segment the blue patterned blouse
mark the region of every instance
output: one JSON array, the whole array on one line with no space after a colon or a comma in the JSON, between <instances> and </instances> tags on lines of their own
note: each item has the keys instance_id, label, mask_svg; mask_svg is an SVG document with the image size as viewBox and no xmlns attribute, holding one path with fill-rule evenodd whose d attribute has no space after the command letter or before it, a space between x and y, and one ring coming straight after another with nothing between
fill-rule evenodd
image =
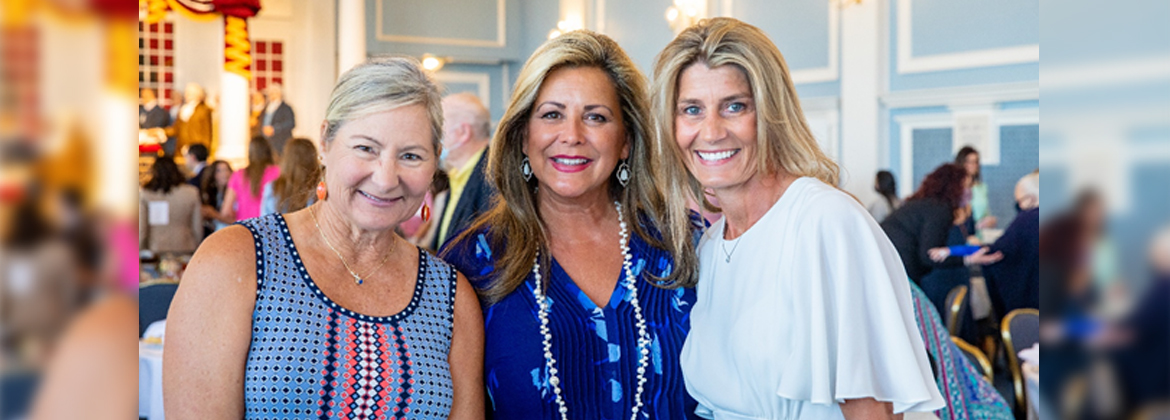
<instances>
[{"instance_id":1,"label":"blue patterned blouse","mask_svg":"<svg viewBox=\"0 0 1170 420\"><path fill-rule=\"evenodd\" d=\"M554 259L549 288L546 292L551 304L552 353L557 361L558 376L570 419L629 419L634 402L638 361L636 343L638 333L627 289L619 282L607 304L600 308L581 290ZM496 304L483 307L485 323L485 375L489 399L487 410L494 419L559 419L558 407L550 384L542 349L542 336L538 328L537 305L533 295L534 277L530 274L523 284ZM695 301L694 289L662 289L649 283L648 273L660 276L670 272L673 262L668 252L650 246L635 234L631 234L630 247L640 303L652 341L649 373L642 397L644 404L640 418L659 419L695 418L696 403L686 392L678 357L689 329L689 313ZM496 254L485 231L469 235L467 240L450 245L443 256L478 287L495 280L492 272Z\"/></svg>"}]
</instances>

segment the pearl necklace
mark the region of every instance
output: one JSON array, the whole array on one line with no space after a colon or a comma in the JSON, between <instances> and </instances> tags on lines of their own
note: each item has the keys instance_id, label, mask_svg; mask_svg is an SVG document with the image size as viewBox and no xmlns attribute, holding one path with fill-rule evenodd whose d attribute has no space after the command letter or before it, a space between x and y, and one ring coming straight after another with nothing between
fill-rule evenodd
<instances>
[{"instance_id":1,"label":"pearl necklace","mask_svg":"<svg viewBox=\"0 0 1170 420\"><path fill-rule=\"evenodd\" d=\"M627 225L622 216L622 207L619 202L615 202L621 229L620 245L623 258L623 267L625 274L623 285L629 292L638 331L638 347L640 355L637 371L637 388L631 419L637 419L643 405L642 394L647 380L645 376L649 364L650 340L637 296L636 279L632 271L632 257L629 250ZM543 352L549 375L549 382L553 389L562 420L568 420L568 409L562 395L555 359L551 351L552 345L552 335L548 325L550 309L547 297L543 294L538 251L534 263L533 272L536 284L533 290L533 295L540 308L537 315L540 323L540 331L543 336Z\"/></svg>"}]
</instances>

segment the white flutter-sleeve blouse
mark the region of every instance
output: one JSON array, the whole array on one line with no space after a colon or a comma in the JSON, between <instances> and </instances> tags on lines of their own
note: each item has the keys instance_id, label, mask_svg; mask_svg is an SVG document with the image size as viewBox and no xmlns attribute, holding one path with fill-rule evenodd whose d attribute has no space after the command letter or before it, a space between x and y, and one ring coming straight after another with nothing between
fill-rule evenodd
<instances>
[{"instance_id":1,"label":"white flutter-sleeve blouse","mask_svg":"<svg viewBox=\"0 0 1170 420\"><path fill-rule=\"evenodd\" d=\"M682 350L681 363L688 392L699 402L698 414L708 419L843 419L839 405L847 399L870 398L892 403L895 413L936 410L946 405L935 383L913 311L909 281L894 247L866 210L850 196L818 180L808 177L797 179L763 217L737 239L723 240L725 220L718 220L706 233L699 245L700 275L689 335Z\"/></svg>"}]
</instances>

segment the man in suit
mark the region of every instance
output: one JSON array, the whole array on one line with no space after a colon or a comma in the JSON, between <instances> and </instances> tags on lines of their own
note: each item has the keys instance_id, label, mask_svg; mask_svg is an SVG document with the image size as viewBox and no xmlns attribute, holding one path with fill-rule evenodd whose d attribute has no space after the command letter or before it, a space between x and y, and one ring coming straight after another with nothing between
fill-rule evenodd
<instances>
[{"instance_id":1,"label":"man in suit","mask_svg":"<svg viewBox=\"0 0 1170 420\"><path fill-rule=\"evenodd\" d=\"M489 209L494 191L488 184L484 173L487 162L486 149L491 137L490 113L477 96L468 93L449 95L442 102L444 116L442 165L449 175L450 188L442 214L438 216L438 230L434 249L438 249L464 229L478 216Z\"/></svg>"},{"instance_id":2,"label":"man in suit","mask_svg":"<svg viewBox=\"0 0 1170 420\"><path fill-rule=\"evenodd\" d=\"M170 125L170 114L159 106L154 89L145 88L140 91L141 104L139 108L139 121L140 129L164 128Z\"/></svg>"},{"instance_id":3,"label":"man in suit","mask_svg":"<svg viewBox=\"0 0 1170 420\"><path fill-rule=\"evenodd\" d=\"M261 133L270 143L278 154L282 153L284 145L292 136L292 131L295 126L295 116L291 107L282 101L282 86L278 84L273 84L266 89L268 103L262 116L261 121L262 126Z\"/></svg>"},{"instance_id":4,"label":"man in suit","mask_svg":"<svg viewBox=\"0 0 1170 420\"><path fill-rule=\"evenodd\" d=\"M209 151L206 146L199 144L195 144L187 147L188 148L184 151L185 165L192 175L192 177L188 179L187 183L200 189L202 181L208 168L207 163L209 156Z\"/></svg>"},{"instance_id":5,"label":"man in suit","mask_svg":"<svg viewBox=\"0 0 1170 420\"><path fill-rule=\"evenodd\" d=\"M167 129L167 135L177 138L175 150L183 150L187 145L202 144L210 150L214 150L212 127L212 111L204 102L204 92L201 86L190 82L186 87L184 95L185 102L179 108L178 117L171 127ZM173 155L174 149L166 154Z\"/></svg>"}]
</instances>

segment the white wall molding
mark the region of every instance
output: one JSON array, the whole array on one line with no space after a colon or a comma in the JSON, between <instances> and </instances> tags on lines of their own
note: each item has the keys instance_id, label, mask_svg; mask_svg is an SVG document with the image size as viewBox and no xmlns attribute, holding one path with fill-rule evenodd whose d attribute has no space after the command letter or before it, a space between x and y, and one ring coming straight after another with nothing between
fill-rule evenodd
<instances>
[{"instance_id":1,"label":"white wall molding","mask_svg":"<svg viewBox=\"0 0 1170 420\"><path fill-rule=\"evenodd\" d=\"M790 76L794 84L804 84L835 81L839 79L840 71L839 61L840 53L840 17L841 9L836 1L825 1L829 11L828 26L829 45L828 58L828 65L824 67L801 69L790 69ZM733 0L712 0L709 4L708 11L718 7L718 15L712 16L733 17Z\"/></svg>"},{"instance_id":2,"label":"white wall molding","mask_svg":"<svg viewBox=\"0 0 1170 420\"><path fill-rule=\"evenodd\" d=\"M956 114L979 111L978 107L956 107L944 112L921 114L900 115L893 118L899 129L900 161L898 176L898 192L900 196L906 196L913 192L913 134L915 130L945 128L954 128ZM1040 108L1025 108L1004 110L986 109L982 109L991 114L991 150L981 150L985 155L983 164L999 164L999 132L1004 126L1040 125Z\"/></svg>"},{"instance_id":3,"label":"white wall molding","mask_svg":"<svg viewBox=\"0 0 1170 420\"><path fill-rule=\"evenodd\" d=\"M1046 65L1041 68L1040 79L1046 89L1077 88L1109 87L1147 82L1166 81L1170 76L1170 59L1160 57L1146 57L1124 60L1114 60L1086 63L1082 65Z\"/></svg>"},{"instance_id":4,"label":"white wall molding","mask_svg":"<svg viewBox=\"0 0 1170 420\"><path fill-rule=\"evenodd\" d=\"M912 90L888 92L880 97L880 102L888 108L904 108L934 106L965 106L990 104L1015 101L1038 100L1040 96L1040 87L1038 82L1020 82L988 85L981 85L946 88Z\"/></svg>"},{"instance_id":5,"label":"white wall molding","mask_svg":"<svg viewBox=\"0 0 1170 420\"><path fill-rule=\"evenodd\" d=\"M896 21L897 29L897 73L902 74L931 72L1037 62L1040 58L1040 44L1032 44L1008 47L973 50L963 52L914 56L912 47L913 39L912 0L898 0Z\"/></svg>"},{"instance_id":6,"label":"white wall molding","mask_svg":"<svg viewBox=\"0 0 1170 420\"><path fill-rule=\"evenodd\" d=\"M384 6L385 0L375 0L375 35L377 40L381 41L418 44L430 44L456 46L501 48L506 47L507 30L506 25L507 21L506 6L506 0L497 0L496 20L497 26L496 40L415 36L395 34L385 34L384 15Z\"/></svg>"},{"instance_id":7,"label":"white wall molding","mask_svg":"<svg viewBox=\"0 0 1170 420\"><path fill-rule=\"evenodd\" d=\"M841 137L838 162L843 169L840 186L866 203L877 197L873 189L873 176L879 170L880 154L878 141L881 111L879 102L875 100L881 94L879 81L885 76L881 68L880 41L875 35L880 32L882 19L880 2L864 2L851 6L842 12L841 38L840 111L840 127ZM835 9L837 2L825 2Z\"/></svg>"},{"instance_id":8,"label":"white wall molding","mask_svg":"<svg viewBox=\"0 0 1170 420\"><path fill-rule=\"evenodd\" d=\"M818 97L812 97L800 98L801 109L805 112L815 112L829 110L839 111L841 101L839 97L835 96L820 96Z\"/></svg>"},{"instance_id":9,"label":"white wall molding","mask_svg":"<svg viewBox=\"0 0 1170 420\"><path fill-rule=\"evenodd\" d=\"M831 1L826 1L829 12L828 24L829 28L829 39L828 66L819 68L797 69L789 71L794 84L800 84L826 82L838 80L840 72L839 64L840 30L840 9L837 2ZM730 0L727 1L728 11L730 11Z\"/></svg>"},{"instance_id":10,"label":"white wall molding","mask_svg":"<svg viewBox=\"0 0 1170 420\"><path fill-rule=\"evenodd\" d=\"M812 109L805 108L804 116L812 132L823 152L835 162L840 162L840 113L835 106L834 108Z\"/></svg>"},{"instance_id":11,"label":"white wall molding","mask_svg":"<svg viewBox=\"0 0 1170 420\"><path fill-rule=\"evenodd\" d=\"M468 83L477 85L477 94L482 102L490 107L491 102L490 87L490 75L486 73L474 72L463 72L441 71L434 73L434 79L442 83Z\"/></svg>"},{"instance_id":12,"label":"white wall molding","mask_svg":"<svg viewBox=\"0 0 1170 420\"><path fill-rule=\"evenodd\" d=\"M899 137L900 149L900 165L897 184L899 196L905 197L911 194L915 188L913 181L913 131L923 129L951 128L954 122L951 113L937 113L933 114L924 114L897 116L893 119L899 126L900 133Z\"/></svg>"}]
</instances>

